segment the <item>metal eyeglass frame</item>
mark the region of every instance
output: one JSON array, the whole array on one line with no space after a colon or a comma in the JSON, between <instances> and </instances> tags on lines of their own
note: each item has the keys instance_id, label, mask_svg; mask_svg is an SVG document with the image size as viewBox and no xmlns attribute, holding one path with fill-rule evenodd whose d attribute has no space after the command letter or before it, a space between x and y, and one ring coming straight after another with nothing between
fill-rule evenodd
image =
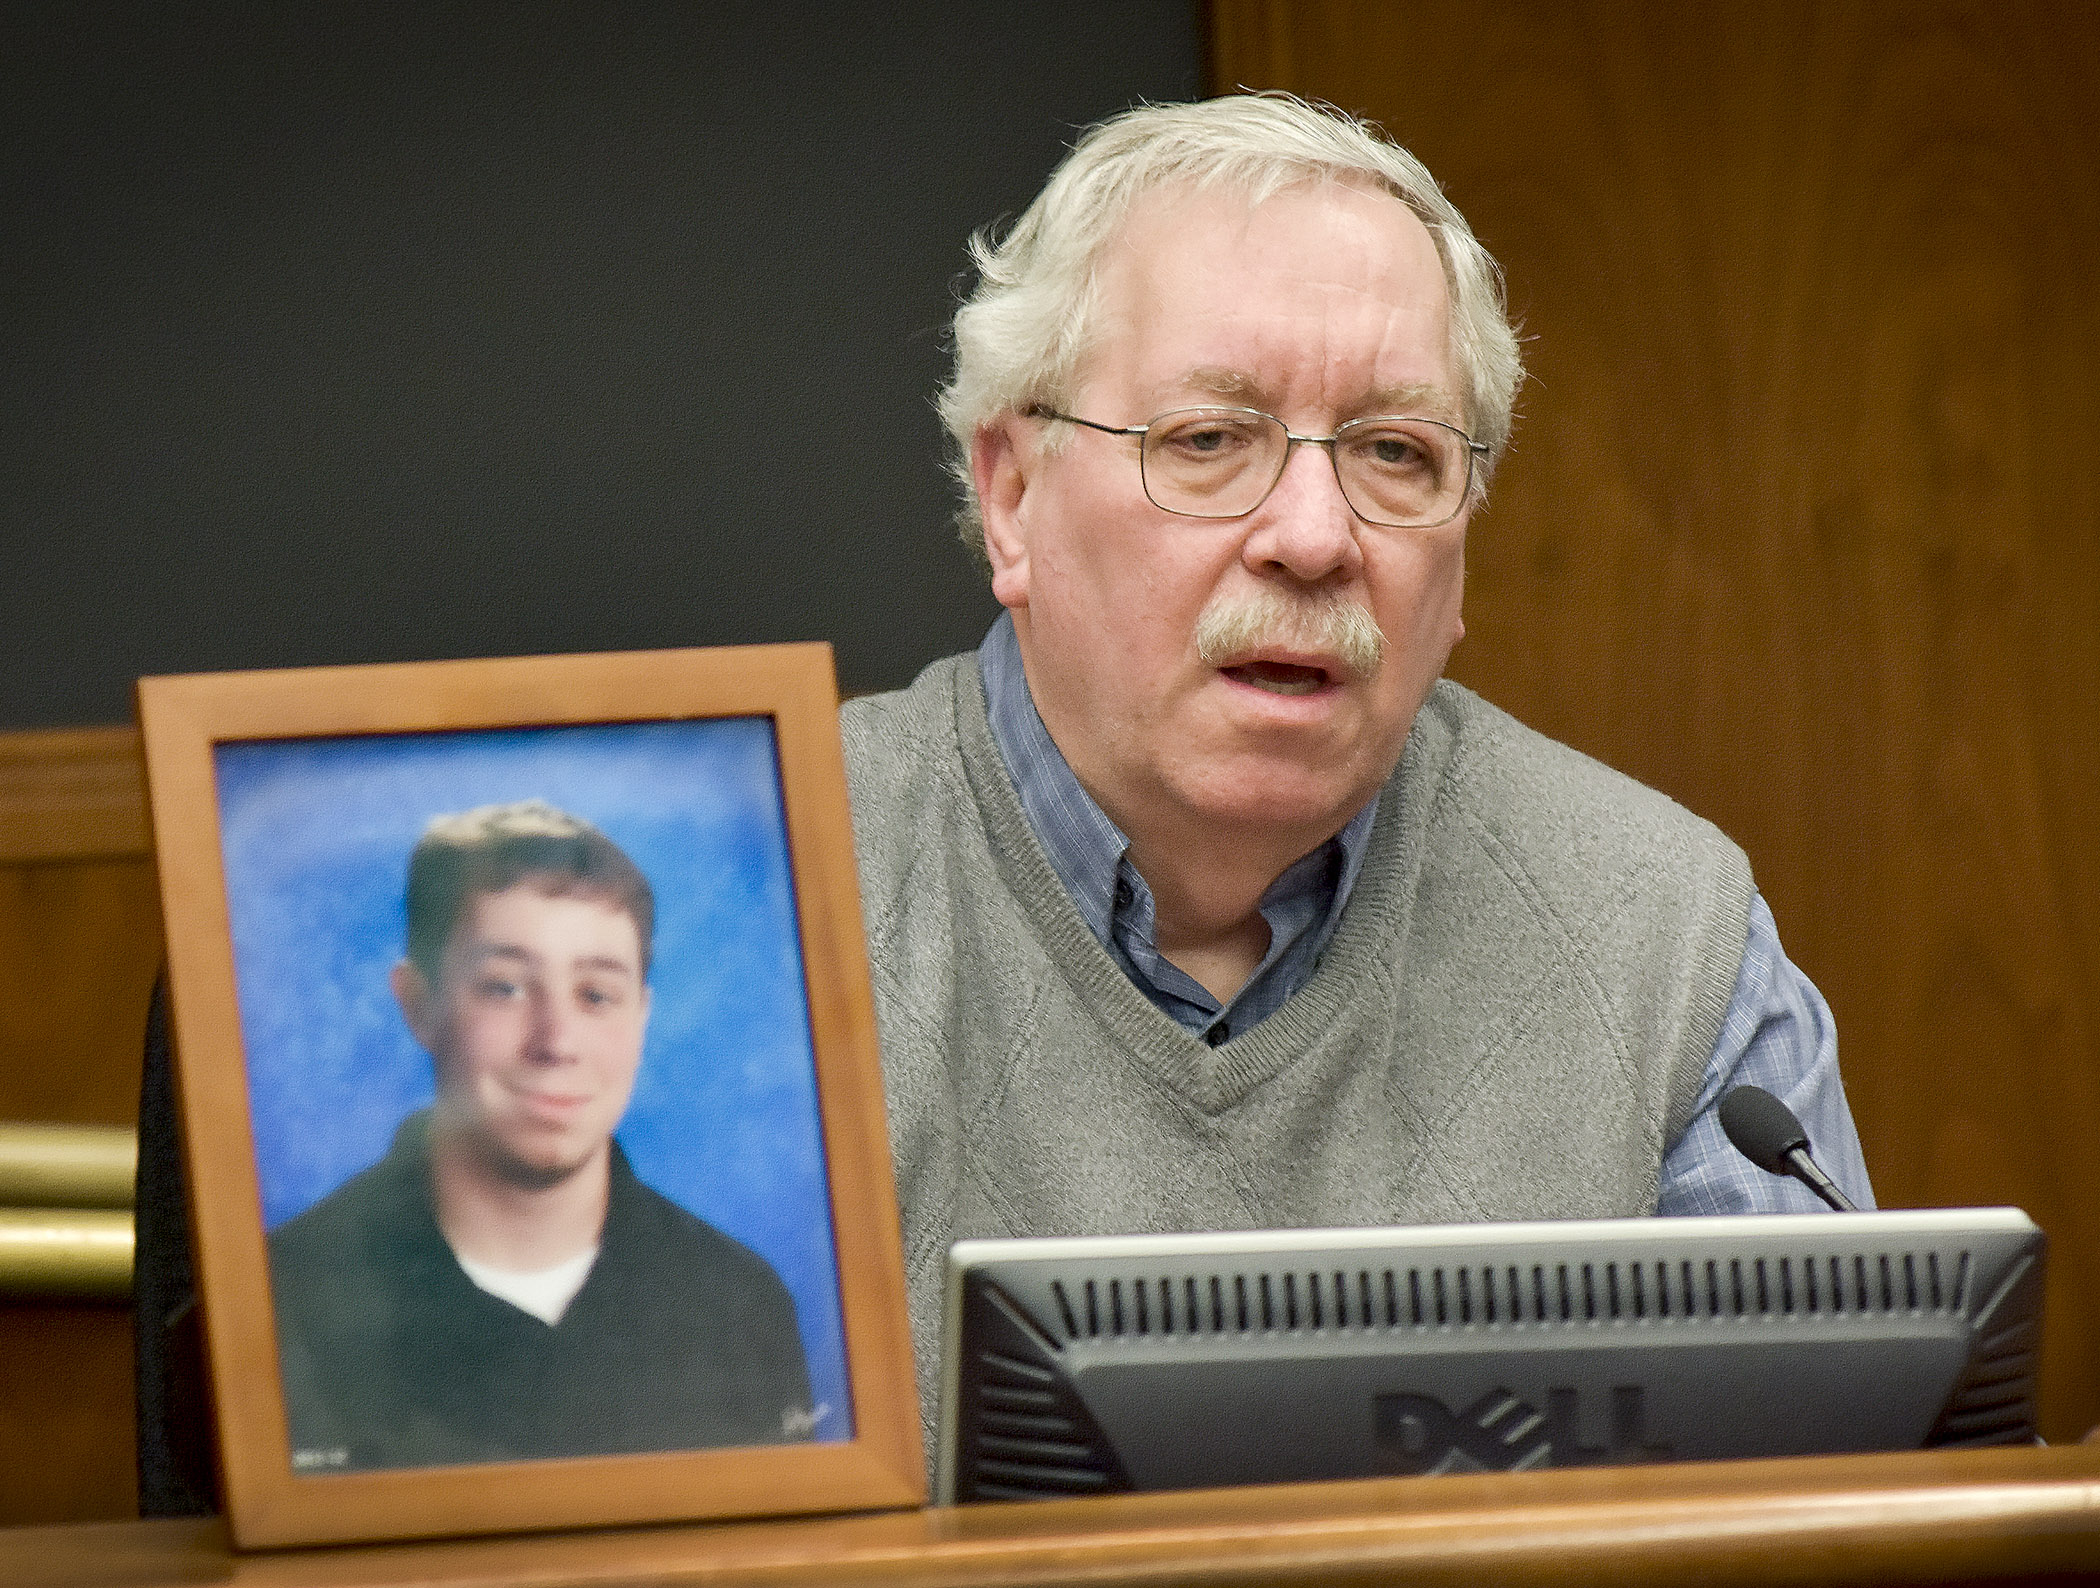
<instances>
[{"instance_id":1,"label":"metal eyeglass frame","mask_svg":"<svg viewBox=\"0 0 2100 1588\"><path fill-rule=\"evenodd\" d=\"M1180 516L1226 522L1255 513L1274 491L1288 465L1290 447L1298 443L1326 447L1338 490L1355 514L1367 523L1387 528L1427 529L1441 527L1457 517L1471 498L1476 458L1488 456L1490 447L1475 441L1456 425L1419 415L1375 415L1347 422L1327 437L1296 434L1278 417L1256 409L1216 405L1194 405L1165 411L1141 426L1114 426L1072 415L1037 404L1027 409L1028 416L1075 424L1107 434L1138 437L1141 484L1149 501L1162 510ZM1179 414L1200 412L1244 415L1269 421L1279 427L1287 440L1283 462L1259 498L1248 507L1232 514L1205 514L1169 506L1153 497L1145 464L1144 438L1162 422ZM1372 517L1358 506L1341 476L1333 444L1354 427L1398 418L1435 425L1458 436L1466 447L1468 475L1452 511L1441 519L1421 523L1401 522Z\"/></svg>"}]
</instances>

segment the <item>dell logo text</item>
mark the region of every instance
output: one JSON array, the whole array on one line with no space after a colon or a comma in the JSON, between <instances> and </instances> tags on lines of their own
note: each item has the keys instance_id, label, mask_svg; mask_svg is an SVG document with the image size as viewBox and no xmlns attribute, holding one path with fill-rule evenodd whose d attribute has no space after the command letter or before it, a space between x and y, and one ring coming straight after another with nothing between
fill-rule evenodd
<instances>
[{"instance_id":1,"label":"dell logo text","mask_svg":"<svg viewBox=\"0 0 2100 1588\"><path fill-rule=\"evenodd\" d=\"M1611 1389L1610 1424L1603 1446L1583 1442L1578 1391L1564 1386L1549 1391L1544 1413L1506 1388L1494 1388L1456 1414L1436 1397L1400 1391L1372 1397L1374 1437L1388 1470L1404 1474L1521 1470L1538 1467L1637 1463L1670 1459L1672 1446L1649 1440L1645 1432L1643 1390L1639 1385L1619 1385Z\"/></svg>"}]
</instances>

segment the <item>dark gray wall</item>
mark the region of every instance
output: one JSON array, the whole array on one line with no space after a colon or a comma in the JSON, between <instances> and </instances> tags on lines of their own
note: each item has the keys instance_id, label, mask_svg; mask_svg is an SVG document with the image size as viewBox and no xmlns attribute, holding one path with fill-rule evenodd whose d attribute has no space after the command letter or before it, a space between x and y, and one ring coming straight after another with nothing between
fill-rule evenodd
<instances>
[{"instance_id":1,"label":"dark gray wall","mask_svg":"<svg viewBox=\"0 0 2100 1588\"><path fill-rule=\"evenodd\" d=\"M241 667L816 638L833 640L847 688L895 686L929 658L973 643L995 609L953 535L930 396L942 373L944 328L969 229L1024 205L1078 125L1134 101L1195 93L1199 44L1190 0L1130 0L1094 17L1049 5L418 4L98 7L64 1L0 9L0 726L123 720L136 674Z\"/></svg>"}]
</instances>

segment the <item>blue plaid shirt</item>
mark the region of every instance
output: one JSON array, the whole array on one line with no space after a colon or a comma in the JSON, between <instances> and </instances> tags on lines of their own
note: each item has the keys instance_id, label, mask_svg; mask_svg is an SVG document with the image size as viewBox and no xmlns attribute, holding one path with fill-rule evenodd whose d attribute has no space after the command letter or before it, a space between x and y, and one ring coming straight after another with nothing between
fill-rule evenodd
<instances>
[{"instance_id":1,"label":"blue plaid shirt","mask_svg":"<svg viewBox=\"0 0 2100 1588\"><path fill-rule=\"evenodd\" d=\"M1337 926L1363 862L1377 807L1376 797L1332 838L1285 870L1259 902L1272 937L1266 954L1242 988L1224 1004L1161 954L1157 944L1154 895L1128 859L1128 840L1084 789L1042 723L1029 690L1011 619L1002 613L980 647L978 659L992 731L1033 831L1085 923L1138 988L1162 1011L1215 1046L1270 1015L1312 976ZM1689 1128L1668 1150L1662 1165L1658 1211L1663 1214L1822 1210L1808 1188L1757 1169L1728 1143L1715 1113L1720 1097L1735 1085L1755 1083L1787 1103L1799 1117L1824 1168L1862 1208L1874 1205L1863 1159L1838 1072L1831 1013L1814 984L1784 957L1770 911L1760 896L1752 902L1749 935L1732 999Z\"/></svg>"}]
</instances>

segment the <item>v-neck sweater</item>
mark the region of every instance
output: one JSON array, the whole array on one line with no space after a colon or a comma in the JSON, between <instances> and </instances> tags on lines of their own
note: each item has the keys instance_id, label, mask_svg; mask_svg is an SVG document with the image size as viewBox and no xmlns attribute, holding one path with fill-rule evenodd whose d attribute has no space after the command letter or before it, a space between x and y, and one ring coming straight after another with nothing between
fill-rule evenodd
<instances>
[{"instance_id":1,"label":"v-neck sweater","mask_svg":"<svg viewBox=\"0 0 2100 1588\"><path fill-rule=\"evenodd\" d=\"M1639 1215L1654 1211L1662 1154L1687 1125L1742 962L1754 889L1747 859L1722 833L1662 795L1539 734L1449 680L1431 691L1382 795L1368 853L1343 917L1310 980L1269 1017L1214 1049L1148 1001L1084 924L1031 830L988 724L977 668L967 655L934 663L906 690L848 703L842 717L924 1414L934 1412L944 1254L955 1239Z\"/></svg>"}]
</instances>

